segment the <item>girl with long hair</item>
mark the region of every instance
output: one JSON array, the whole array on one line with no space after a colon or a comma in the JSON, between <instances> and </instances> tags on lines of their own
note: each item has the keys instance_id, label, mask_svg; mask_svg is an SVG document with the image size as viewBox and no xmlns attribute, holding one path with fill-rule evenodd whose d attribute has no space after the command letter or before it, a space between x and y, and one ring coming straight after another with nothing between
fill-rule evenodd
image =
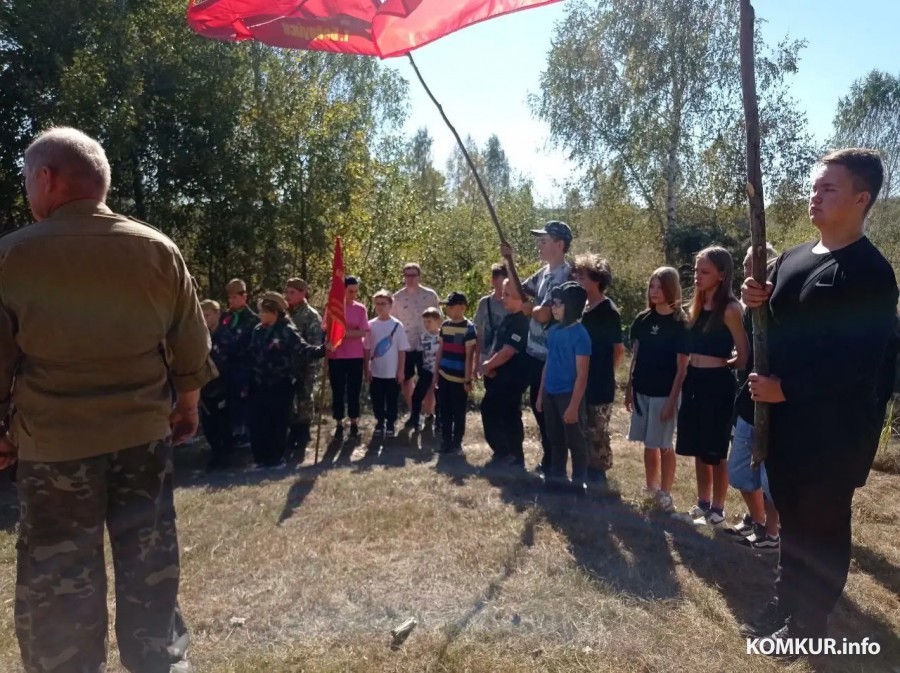
<instances>
[{"instance_id":1,"label":"girl with long hair","mask_svg":"<svg viewBox=\"0 0 900 673\"><path fill-rule=\"evenodd\" d=\"M682 391L682 401L678 416L677 454L695 457L697 485L697 504L688 512L695 523L722 526L725 522L724 507L728 484L728 468L726 460L729 448L736 383L733 370L745 368L749 350L748 338L742 322L742 309L733 292L733 261L729 252L720 246L711 246L700 251L695 258L694 273L694 294L688 310L688 342L689 364Z\"/></svg>"},{"instance_id":2,"label":"girl with long hair","mask_svg":"<svg viewBox=\"0 0 900 673\"><path fill-rule=\"evenodd\" d=\"M660 267L650 275L647 290L647 309L638 314L631 326L632 359L625 399L625 407L632 414L628 440L643 442L646 483L646 494L660 511L671 512L675 509L671 493L676 469L674 446L675 421L679 400L689 361L687 343L687 318L682 307L682 294L678 271L671 267Z\"/></svg>"}]
</instances>

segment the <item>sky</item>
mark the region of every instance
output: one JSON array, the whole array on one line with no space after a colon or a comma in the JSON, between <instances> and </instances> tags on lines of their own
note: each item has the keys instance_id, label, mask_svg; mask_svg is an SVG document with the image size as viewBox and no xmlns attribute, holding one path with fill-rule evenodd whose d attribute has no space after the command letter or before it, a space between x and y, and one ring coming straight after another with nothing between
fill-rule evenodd
<instances>
[{"instance_id":1,"label":"sky","mask_svg":"<svg viewBox=\"0 0 900 673\"><path fill-rule=\"evenodd\" d=\"M556 26L565 15L567 0L501 17L461 30L412 53L426 82L463 139L469 135L481 146L496 132L513 169L532 179L537 200L551 206L561 192L557 186L578 171L550 141L548 126L532 114L527 97L539 92L540 75L544 67ZM784 37L806 40L807 46L800 53L799 72L789 81L799 109L807 115L810 131L818 142L829 138L837 100L848 92L853 82L875 68L900 75L900 47L896 36L900 20L900 1L890 0L754 0L757 17L765 20L762 30L766 44L775 45ZM405 130L410 136L417 128L426 127L434 140L434 163L442 170L456 142L423 89L405 57L385 61L410 82L410 111Z\"/></svg>"}]
</instances>

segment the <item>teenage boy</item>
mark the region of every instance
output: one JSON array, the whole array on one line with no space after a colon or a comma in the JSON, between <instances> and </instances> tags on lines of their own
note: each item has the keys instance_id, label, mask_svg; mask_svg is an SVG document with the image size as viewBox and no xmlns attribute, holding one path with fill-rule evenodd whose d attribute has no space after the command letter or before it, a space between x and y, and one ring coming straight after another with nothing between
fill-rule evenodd
<instances>
[{"instance_id":1,"label":"teenage boy","mask_svg":"<svg viewBox=\"0 0 900 673\"><path fill-rule=\"evenodd\" d=\"M476 331L473 323L464 317L468 305L466 296L460 292L451 292L446 300L441 302L446 308L447 318L442 325L440 331L441 343L437 355L438 375L434 381L441 413L441 428L442 434L441 453L462 453L462 442L464 434L468 396L471 391L474 370Z\"/></svg>"},{"instance_id":2,"label":"teenage boy","mask_svg":"<svg viewBox=\"0 0 900 673\"><path fill-rule=\"evenodd\" d=\"M778 639L826 636L828 616L841 595L848 575L851 550L851 505L855 489L865 484L875 454L881 427L875 387L895 318L898 290L892 267L864 234L865 218L876 200L883 181L883 165L876 150L843 149L824 156L814 170L809 205L809 218L818 230L819 239L792 248L780 256L764 288L748 277L742 288L742 299L750 309L768 304L771 320L769 342L771 375L749 374L751 400L772 405L771 436L766 465L770 489L781 520L781 545L775 601L769 605L758 622L747 626L747 631Z\"/></svg>"},{"instance_id":3,"label":"teenage boy","mask_svg":"<svg viewBox=\"0 0 900 673\"><path fill-rule=\"evenodd\" d=\"M296 380L289 439L289 451L297 451L302 464L306 446L311 438L310 427L315 415L314 389L322 364L310 360L299 365L296 371L297 376ZM322 317L308 302L308 283L303 279L294 277L286 280L284 296L288 304L288 314L303 340L314 347L323 343Z\"/></svg>"},{"instance_id":4,"label":"teenage boy","mask_svg":"<svg viewBox=\"0 0 900 673\"><path fill-rule=\"evenodd\" d=\"M530 405L539 426L543 456L538 471L546 475L550 465L552 452L545 426L544 415L537 405L544 367L547 357L547 331L552 322L550 292L571 279L572 268L565 258L572 241L572 231L566 223L558 221L550 221L541 229L531 230L532 235L537 238L539 256L544 265L523 283L523 289L530 298L523 306L523 313L530 318L528 343L526 347L530 394ZM500 246L501 257L512 257L513 249L507 243Z\"/></svg>"},{"instance_id":5,"label":"teenage boy","mask_svg":"<svg viewBox=\"0 0 900 673\"><path fill-rule=\"evenodd\" d=\"M607 484L607 473L613 464L613 460L609 428L616 386L615 374L624 354L620 313L605 293L612 281L609 261L594 254L583 254L575 259L574 276L587 294L587 304L581 321L591 338L591 355L586 394L586 429L588 440L588 459L587 482L603 489Z\"/></svg>"},{"instance_id":6,"label":"teenage boy","mask_svg":"<svg viewBox=\"0 0 900 673\"><path fill-rule=\"evenodd\" d=\"M375 433L388 438L395 436L395 424L397 416L400 387L404 379L405 361L409 345L403 324L391 315L393 300L391 293L386 290L379 290L373 297L376 317L369 321L369 331L366 336L366 345L364 369L370 392L376 423Z\"/></svg>"},{"instance_id":7,"label":"teenage boy","mask_svg":"<svg viewBox=\"0 0 900 673\"><path fill-rule=\"evenodd\" d=\"M482 401L481 410L485 439L494 454L487 466L511 466L524 468L524 432L521 410L522 396L528 386L527 370L524 363L529 321L522 311L523 298L517 293L515 285L507 278L502 284L502 294L506 315L497 328L492 352L481 364L485 387L485 395Z\"/></svg>"},{"instance_id":8,"label":"teenage boy","mask_svg":"<svg viewBox=\"0 0 900 673\"><path fill-rule=\"evenodd\" d=\"M231 427L236 443L247 443L249 439L249 391L251 375L251 367L249 348L253 330L259 323L259 317L249 308L247 286L243 280L235 278L226 284L226 291L229 309L222 317L220 324L221 333L221 345L228 372L225 380L228 390L228 404Z\"/></svg>"}]
</instances>

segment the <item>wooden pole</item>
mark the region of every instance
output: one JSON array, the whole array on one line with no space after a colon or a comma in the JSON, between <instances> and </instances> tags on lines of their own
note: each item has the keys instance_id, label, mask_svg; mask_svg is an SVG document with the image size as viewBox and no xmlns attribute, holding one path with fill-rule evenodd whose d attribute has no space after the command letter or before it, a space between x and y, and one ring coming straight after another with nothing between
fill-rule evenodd
<instances>
[{"instance_id":1,"label":"wooden pole","mask_svg":"<svg viewBox=\"0 0 900 673\"><path fill-rule=\"evenodd\" d=\"M752 276L760 285L765 285L767 264L765 211L760 153L760 136L758 102L756 89L754 43L755 13L750 0L740 0L740 59L742 88L746 133L747 190L748 195L752 253ZM763 375L769 374L768 342L769 308L765 305L752 310L753 334L754 372ZM756 402L754 417L754 442L752 452L752 465L757 468L767 455L770 426L770 404Z\"/></svg>"},{"instance_id":2,"label":"wooden pole","mask_svg":"<svg viewBox=\"0 0 900 673\"><path fill-rule=\"evenodd\" d=\"M452 132L463 155L476 181L478 187L487 207L491 220L495 227L501 243L508 243L501 226L497 215L489 196L476 167L458 133L446 115L441 105L437 100L425 82L413 58L411 53L407 53L408 59L416 75L428 96L435 105L445 123ZM526 296L514 263L512 255L506 255L504 259L510 278L516 287L520 297L524 300Z\"/></svg>"}]
</instances>

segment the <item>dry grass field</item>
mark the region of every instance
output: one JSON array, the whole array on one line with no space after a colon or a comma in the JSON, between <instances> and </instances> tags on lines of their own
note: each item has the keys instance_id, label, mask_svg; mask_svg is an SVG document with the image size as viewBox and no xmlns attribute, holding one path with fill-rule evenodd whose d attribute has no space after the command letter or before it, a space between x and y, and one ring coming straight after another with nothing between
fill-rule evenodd
<instances>
[{"instance_id":1,"label":"dry grass field","mask_svg":"<svg viewBox=\"0 0 900 673\"><path fill-rule=\"evenodd\" d=\"M621 407L615 414L613 493L579 499L541 494L534 476L485 474L479 468L489 458L477 415L470 413L465 457L437 456L429 437L396 438L380 448L376 443L321 448L327 454L317 467L309 460L300 468L205 475L202 443L180 450L177 469L177 498L183 559L181 602L192 633L191 661L202 673L324 673L423 672L434 673L641 672L900 671L900 477L875 472L855 500L853 563L846 594L831 623L834 637L859 640L866 636L882 645L880 656L801 659L791 664L748 654L736 626L754 615L770 595L776 555L753 555L715 534L649 511L637 496L643 482L642 450L623 439L627 419ZM20 672L12 624L15 499L9 484L0 485L0 672ZM693 503L693 465L679 458L675 500L681 511ZM419 623L404 645L392 651L390 631L411 616ZM529 424L528 464L539 460L534 428ZM727 509L732 518L744 512L737 493L730 494ZM112 633L110 670L119 672Z\"/></svg>"}]
</instances>

